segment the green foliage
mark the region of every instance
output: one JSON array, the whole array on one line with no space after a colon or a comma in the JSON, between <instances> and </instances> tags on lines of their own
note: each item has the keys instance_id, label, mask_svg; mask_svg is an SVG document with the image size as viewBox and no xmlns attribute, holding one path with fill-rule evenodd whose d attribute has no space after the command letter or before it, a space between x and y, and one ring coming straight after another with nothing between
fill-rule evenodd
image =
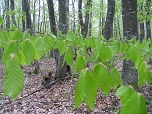
<instances>
[{"instance_id":1,"label":"green foliage","mask_svg":"<svg viewBox=\"0 0 152 114\"><path fill-rule=\"evenodd\" d=\"M145 104L145 99L143 95L134 91L132 87L128 86L121 86L121 88L120 86L116 92L116 95L120 97L120 100L122 104L122 107L120 111L120 114L147 114L146 103Z\"/></svg>"},{"instance_id":2,"label":"green foliage","mask_svg":"<svg viewBox=\"0 0 152 114\"><path fill-rule=\"evenodd\" d=\"M62 38L57 38L53 35L47 35L43 36L37 35L31 37L29 33L27 32L22 33L22 32L16 29L10 32L4 31L0 31L0 48L5 48L2 57L2 62L5 66L6 74L4 82L4 95L8 95L15 99L22 89L24 82L23 73L19 65L26 65L30 64L34 60L40 60L41 57L51 49L58 49L60 54L60 55L64 55L64 61L73 68L73 75L77 71L79 75L78 80L76 87L74 100L75 102L74 108L77 108L83 101L87 104L90 109L93 109L96 98L97 93L97 89L100 89L102 93L106 96L110 93L111 89L117 90L116 95L119 96L122 104L122 108L120 113L125 114L131 113L140 114L147 112L146 107L144 96L134 90L128 86L123 86L123 81L122 83L121 75L117 68L114 68L113 64L115 60L124 59L131 60L135 64L135 68L139 71L138 85L140 86L146 83L150 84L151 80L151 76L150 71L147 64L147 58L152 57L149 53L152 53L152 44L151 40L143 40L142 43L133 39L127 42L123 41L117 41L111 38L109 42L105 42L103 38L97 38L91 37L84 39L80 36L76 36L76 34L69 31L66 37ZM73 60L73 51L76 51L77 56L75 63ZM133 108L134 104L138 107Z\"/></svg>"},{"instance_id":3,"label":"green foliage","mask_svg":"<svg viewBox=\"0 0 152 114\"><path fill-rule=\"evenodd\" d=\"M3 23L3 19L4 18L0 17L0 27Z\"/></svg>"},{"instance_id":4,"label":"green foliage","mask_svg":"<svg viewBox=\"0 0 152 114\"><path fill-rule=\"evenodd\" d=\"M19 60L18 56L15 54L13 53L9 55L6 62L5 63L6 74L4 82L4 95L8 95L12 97L14 99L16 98L21 91L24 84L24 80L22 71L20 67Z\"/></svg>"}]
</instances>

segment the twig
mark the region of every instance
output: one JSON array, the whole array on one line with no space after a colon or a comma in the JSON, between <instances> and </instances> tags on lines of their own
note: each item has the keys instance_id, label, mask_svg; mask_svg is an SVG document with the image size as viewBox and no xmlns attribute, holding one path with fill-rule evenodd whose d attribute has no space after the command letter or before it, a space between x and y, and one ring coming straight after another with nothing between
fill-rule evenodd
<instances>
[{"instance_id":1,"label":"twig","mask_svg":"<svg viewBox=\"0 0 152 114\"><path fill-rule=\"evenodd\" d=\"M61 78L60 78L54 81L49 83L50 84L46 86L39 89L35 91L34 91L26 96L27 97L37 92L41 91L41 90L51 86L51 85L55 85L58 81L67 79L71 77L72 76L67 76L69 77ZM52 89L52 88L51 87L51 89Z\"/></svg>"}]
</instances>

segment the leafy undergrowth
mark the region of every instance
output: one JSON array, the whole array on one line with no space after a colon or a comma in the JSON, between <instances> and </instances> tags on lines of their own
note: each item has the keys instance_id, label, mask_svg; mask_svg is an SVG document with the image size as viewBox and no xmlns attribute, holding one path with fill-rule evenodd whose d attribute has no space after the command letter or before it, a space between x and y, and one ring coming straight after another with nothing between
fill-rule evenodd
<instances>
[{"instance_id":1,"label":"leafy undergrowth","mask_svg":"<svg viewBox=\"0 0 152 114\"><path fill-rule=\"evenodd\" d=\"M67 79L66 80L57 82L56 84L51 86L50 89L40 89L44 87L41 83L43 79L42 73L38 75L30 74L34 69L34 66L23 67L23 69L25 76L25 84L24 88L20 94L14 102L10 97L4 97L2 96L3 92L3 77L5 73L2 65L0 65L0 93L1 91L0 98L0 113L19 113L17 114L27 113L32 114L30 113L60 114L76 114L74 113L81 114L91 113L102 114L117 114L119 109L120 109L121 105L119 101L119 98L116 97L114 92L110 91L112 92L106 98L99 90L95 106L95 107L93 111L89 110L85 104L83 104L78 108L74 110L72 110L74 103L74 96L75 86L77 81L76 77L72 79L71 80ZM147 102L147 106L148 108L149 114L152 113L152 108L151 110L152 104L152 87L147 86L143 86L139 88L139 91L144 94ZM53 73L52 77L52 81L54 80L55 64L53 59L42 59L40 63L40 68L44 71L52 71ZM114 64L116 64L116 66L119 70L121 73L122 65L122 61L118 61ZM37 91L35 90L41 90L39 91L35 92Z\"/></svg>"}]
</instances>

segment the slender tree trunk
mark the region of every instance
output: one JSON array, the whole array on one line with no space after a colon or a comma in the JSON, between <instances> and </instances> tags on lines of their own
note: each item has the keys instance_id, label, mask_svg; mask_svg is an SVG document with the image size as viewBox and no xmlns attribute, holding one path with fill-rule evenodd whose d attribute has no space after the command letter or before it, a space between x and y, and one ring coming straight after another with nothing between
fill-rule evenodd
<instances>
[{"instance_id":1,"label":"slender tree trunk","mask_svg":"<svg viewBox=\"0 0 152 114\"><path fill-rule=\"evenodd\" d=\"M90 19L89 24L89 36L93 35L92 34L92 10L91 10L90 14L90 18L89 21ZM91 3L91 7L90 10L92 8L92 4Z\"/></svg>"},{"instance_id":2,"label":"slender tree trunk","mask_svg":"<svg viewBox=\"0 0 152 114\"><path fill-rule=\"evenodd\" d=\"M26 29L29 29L32 34L32 24L30 10L30 6L28 0L24 0L24 4L26 16Z\"/></svg>"},{"instance_id":3,"label":"slender tree trunk","mask_svg":"<svg viewBox=\"0 0 152 114\"><path fill-rule=\"evenodd\" d=\"M72 0L72 5L73 17L73 29L72 29L74 33L76 28L75 19L75 0Z\"/></svg>"},{"instance_id":4,"label":"slender tree trunk","mask_svg":"<svg viewBox=\"0 0 152 114\"><path fill-rule=\"evenodd\" d=\"M41 16L40 11L41 5L40 4L40 0L39 1L39 8L38 13L39 11L38 18L38 32L40 32L40 18Z\"/></svg>"},{"instance_id":5,"label":"slender tree trunk","mask_svg":"<svg viewBox=\"0 0 152 114\"><path fill-rule=\"evenodd\" d=\"M88 1L85 7L86 10L85 17L84 29L83 34L84 38L86 38L88 32L89 20L90 15L91 1L93 0L88 0Z\"/></svg>"},{"instance_id":6,"label":"slender tree trunk","mask_svg":"<svg viewBox=\"0 0 152 114\"><path fill-rule=\"evenodd\" d=\"M15 9L14 2L14 0L10 0L10 8L13 12ZM14 11L12 15L12 23L16 26L15 13Z\"/></svg>"},{"instance_id":7,"label":"slender tree trunk","mask_svg":"<svg viewBox=\"0 0 152 114\"><path fill-rule=\"evenodd\" d=\"M9 29L10 27L10 17L8 13L9 9L9 0L5 0L6 13L6 28Z\"/></svg>"},{"instance_id":8,"label":"slender tree trunk","mask_svg":"<svg viewBox=\"0 0 152 114\"><path fill-rule=\"evenodd\" d=\"M34 12L33 13L33 30L34 32L36 27L35 26L35 17L36 5L36 0L34 0L33 7Z\"/></svg>"},{"instance_id":9,"label":"slender tree trunk","mask_svg":"<svg viewBox=\"0 0 152 114\"><path fill-rule=\"evenodd\" d=\"M59 31L63 32L61 33L63 34L67 34L68 30L68 26L67 22L68 22L67 18L68 20L67 15L66 0L60 0L58 1L59 5ZM64 55L61 55L60 57L59 52L58 50L55 50L56 67L56 79L65 77L66 75L67 77L67 63L63 63L65 64L62 66L64 57Z\"/></svg>"},{"instance_id":10,"label":"slender tree trunk","mask_svg":"<svg viewBox=\"0 0 152 114\"><path fill-rule=\"evenodd\" d=\"M48 8L49 17L50 23L50 28L52 33L57 36L56 22L55 19L54 11L54 7L53 0L47 0Z\"/></svg>"},{"instance_id":11,"label":"slender tree trunk","mask_svg":"<svg viewBox=\"0 0 152 114\"><path fill-rule=\"evenodd\" d=\"M137 38L137 0L122 0L122 10L123 26L123 32L124 38L125 38L129 40L132 38ZM125 60L123 62L122 79L124 83L131 85L135 88L137 87L138 81L138 74L137 70L133 68L134 66L133 62Z\"/></svg>"},{"instance_id":12,"label":"slender tree trunk","mask_svg":"<svg viewBox=\"0 0 152 114\"><path fill-rule=\"evenodd\" d=\"M25 14L25 4L24 6L25 3L24 2L26 1L22 0L22 10L23 14L22 19L22 28L24 32L25 30L25 18L24 20Z\"/></svg>"},{"instance_id":13,"label":"slender tree trunk","mask_svg":"<svg viewBox=\"0 0 152 114\"><path fill-rule=\"evenodd\" d=\"M150 23L150 17L151 19L150 11L151 13L150 9L151 5L150 7L151 3L151 0L146 0L146 9L145 7L146 11L147 14L145 15L147 16L146 19L146 38L151 38L151 34Z\"/></svg>"},{"instance_id":14,"label":"slender tree trunk","mask_svg":"<svg viewBox=\"0 0 152 114\"><path fill-rule=\"evenodd\" d=\"M89 17L91 5L91 1L93 0L88 0L86 5L85 6L85 11L86 9L85 14L85 20L84 24L83 21L82 8L82 0L79 0L78 5L78 11L79 23L81 27L81 33L84 39L86 36L87 36L89 23Z\"/></svg>"},{"instance_id":15,"label":"slender tree trunk","mask_svg":"<svg viewBox=\"0 0 152 114\"><path fill-rule=\"evenodd\" d=\"M78 12L79 24L81 29L81 33L83 36L84 27L83 26L83 22L82 9L82 0L79 0L78 5Z\"/></svg>"},{"instance_id":16,"label":"slender tree trunk","mask_svg":"<svg viewBox=\"0 0 152 114\"><path fill-rule=\"evenodd\" d=\"M112 37L113 29L113 22L115 7L115 0L108 0L108 8L107 13L105 26L104 30L103 35L107 41L108 40L110 40L108 39Z\"/></svg>"}]
</instances>

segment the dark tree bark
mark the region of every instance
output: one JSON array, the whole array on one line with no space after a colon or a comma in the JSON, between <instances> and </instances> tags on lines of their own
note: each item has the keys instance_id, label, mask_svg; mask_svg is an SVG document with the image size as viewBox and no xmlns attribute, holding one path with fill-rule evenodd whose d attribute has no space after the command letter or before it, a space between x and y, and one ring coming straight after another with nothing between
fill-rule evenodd
<instances>
[{"instance_id":1,"label":"dark tree bark","mask_svg":"<svg viewBox=\"0 0 152 114\"><path fill-rule=\"evenodd\" d=\"M59 31L63 32L61 33L63 34L67 34L68 30L68 25L67 21L68 23L67 13L66 0L60 0L58 1L59 7L59 24L58 28L59 26ZM59 52L58 50L55 50L55 54L56 66L56 79L66 77L67 75L67 63L63 63L65 64L62 66L64 57L64 55L61 55L60 57Z\"/></svg>"},{"instance_id":2,"label":"dark tree bark","mask_svg":"<svg viewBox=\"0 0 152 114\"><path fill-rule=\"evenodd\" d=\"M6 13L6 28L9 29L10 27L10 17L8 13L9 9L9 0L5 0L5 5L6 11L5 9Z\"/></svg>"},{"instance_id":3,"label":"dark tree bark","mask_svg":"<svg viewBox=\"0 0 152 114\"><path fill-rule=\"evenodd\" d=\"M51 30L52 33L57 36L56 22L55 20L54 9L53 0L47 0L48 8L49 17Z\"/></svg>"},{"instance_id":4,"label":"dark tree bark","mask_svg":"<svg viewBox=\"0 0 152 114\"><path fill-rule=\"evenodd\" d=\"M82 9L82 0L79 0L78 5L78 14L79 22L81 30L81 34L83 35L84 28L83 27L83 22Z\"/></svg>"},{"instance_id":5,"label":"dark tree bark","mask_svg":"<svg viewBox=\"0 0 152 114\"><path fill-rule=\"evenodd\" d=\"M88 0L86 5L85 8L86 9L85 16L85 22L83 26L84 26L84 29L83 34L84 38L87 36L89 23L90 13L91 5L91 1L93 0Z\"/></svg>"},{"instance_id":6,"label":"dark tree bark","mask_svg":"<svg viewBox=\"0 0 152 114\"><path fill-rule=\"evenodd\" d=\"M24 2L25 11L26 15L26 29L29 29L32 34L32 24L30 10L30 6L28 0L23 0Z\"/></svg>"},{"instance_id":7,"label":"dark tree bark","mask_svg":"<svg viewBox=\"0 0 152 114\"><path fill-rule=\"evenodd\" d=\"M91 9L90 13L89 26L89 34L87 35L91 36L92 34L92 11ZM91 7L92 9L92 5L91 3Z\"/></svg>"},{"instance_id":8,"label":"dark tree bark","mask_svg":"<svg viewBox=\"0 0 152 114\"><path fill-rule=\"evenodd\" d=\"M151 38L151 33L150 24L150 20L151 18L150 15L151 17L150 12L151 12L150 9L151 5L150 7L151 3L151 0L146 0L146 9L145 7L146 11L146 38Z\"/></svg>"},{"instance_id":9,"label":"dark tree bark","mask_svg":"<svg viewBox=\"0 0 152 114\"><path fill-rule=\"evenodd\" d=\"M140 23L140 41L142 41L143 40L145 36L144 29L144 23L142 23L144 22Z\"/></svg>"},{"instance_id":10,"label":"dark tree bark","mask_svg":"<svg viewBox=\"0 0 152 114\"><path fill-rule=\"evenodd\" d=\"M39 8L38 13L39 11L38 18L38 32L40 32L40 17L41 17L40 13L40 9L41 5L40 4L40 0L39 1Z\"/></svg>"},{"instance_id":11,"label":"dark tree bark","mask_svg":"<svg viewBox=\"0 0 152 114\"><path fill-rule=\"evenodd\" d=\"M14 4L14 0L10 0L10 8L13 12L15 8ZM15 11L12 15L12 23L16 26L15 13Z\"/></svg>"},{"instance_id":12,"label":"dark tree bark","mask_svg":"<svg viewBox=\"0 0 152 114\"><path fill-rule=\"evenodd\" d=\"M122 0L122 10L123 26L123 32L124 38L128 39L129 41L132 38L137 38L137 0ZM122 79L125 84L127 84L131 85L135 88L137 87L138 81L138 74L137 70L136 70L133 68L134 66L133 62L125 60L123 62Z\"/></svg>"},{"instance_id":13,"label":"dark tree bark","mask_svg":"<svg viewBox=\"0 0 152 114\"><path fill-rule=\"evenodd\" d=\"M26 28L25 25L25 18L24 20L25 14L25 10L26 10L24 5L25 3L24 2L26 1L22 0L22 10L23 14L22 19L22 28L24 32Z\"/></svg>"},{"instance_id":14,"label":"dark tree bark","mask_svg":"<svg viewBox=\"0 0 152 114\"><path fill-rule=\"evenodd\" d=\"M108 39L112 37L113 29L113 22L115 7L115 0L108 0L108 7L106 19L105 26L104 30L103 35L107 41L108 40L110 40Z\"/></svg>"},{"instance_id":15,"label":"dark tree bark","mask_svg":"<svg viewBox=\"0 0 152 114\"><path fill-rule=\"evenodd\" d=\"M142 41L144 39L145 35L144 24L144 20L143 19L139 19L138 24L138 30L139 32L138 37L139 35L139 40ZM140 4L139 9L139 13L143 12L143 7L144 7L143 3L144 1Z\"/></svg>"},{"instance_id":16,"label":"dark tree bark","mask_svg":"<svg viewBox=\"0 0 152 114\"><path fill-rule=\"evenodd\" d=\"M66 4L66 0L60 0L58 1L59 5L59 32L60 30L63 34L67 34L68 28L68 26L67 21L68 23L67 12L66 14L67 10L68 12ZM64 56L65 55L61 55L60 57L59 52L57 49L54 52L55 56L56 68L56 72L55 77L56 79L65 77L66 75L67 77L67 65L66 63L62 66L64 67L61 67L62 65L63 60ZM51 30L54 35L57 35L56 23L55 20L54 9L53 0L47 0L48 6L49 15L50 23Z\"/></svg>"},{"instance_id":17,"label":"dark tree bark","mask_svg":"<svg viewBox=\"0 0 152 114\"><path fill-rule=\"evenodd\" d=\"M99 16L100 14L99 19L99 36L103 35L102 34L102 30L103 26L102 24L103 20L102 17L102 13L103 7L102 9L103 1L104 0L101 0L100 7L100 12Z\"/></svg>"},{"instance_id":18,"label":"dark tree bark","mask_svg":"<svg viewBox=\"0 0 152 114\"><path fill-rule=\"evenodd\" d=\"M76 28L75 19L75 0L72 0L72 4L73 16L73 29L72 29L74 33Z\"/></svg>"},{"instance_id":19,"label":"dark tree bark","mask_svg":"<svg viewBox=\"0 0 152 114\"><path fill-rule=\"evenodd\" d=\"M36 27L35 26L35 12L33 14L33 30L34 32ZM36 0L32 1L34 2L33 5L33 10L35 11L36 9Z\"/></svg>"},{"instance_id":20,"label":"dark tree bark","mask_svg":"<svg viewBox=\"0 0 152 114\"><path fill-rule=\"evenodd\" d=\"M92 0L88 0L86 5L85 6L86 11L85 12L85 22L83 22L82 8L82 0L79 0L78 5L78 11L79 23L81 27L81 33L84 38L86 38L88 31L89 21L91 4Z\"/></svg>"}]
</instances>

